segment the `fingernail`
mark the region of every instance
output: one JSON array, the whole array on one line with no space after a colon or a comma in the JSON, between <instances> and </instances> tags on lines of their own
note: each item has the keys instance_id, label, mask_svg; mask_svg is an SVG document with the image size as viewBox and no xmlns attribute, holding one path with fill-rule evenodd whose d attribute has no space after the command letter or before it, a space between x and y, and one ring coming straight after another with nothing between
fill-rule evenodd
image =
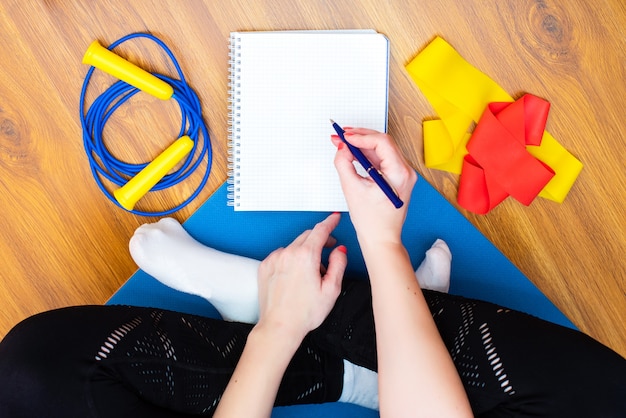
<instances>
[{"instance_id":1,"label":"fingernail","mask_svg":"<svg viewBox=\"0 0 626 418\"><path fill-rule=\"evenodd\" d=\"M337 247L337 251L338 250L343 253L347 255L347 250L346 246L342 245L341 245Z\"/></svg>"},{"instance_id":2,"label":"fingernail","mask_svg":"<svg viewBox=\"0 0 626 418\"><path fill-rule=\"evenodd\" d=\"M337 147L339 151L340 150L343 149L345 147L345 143L344 142L340 142Z\"/></svg>"},{"instance_id":3,"label":"fingernail","mask_svg":"<svg viewBox=\"0 0 626 418\"><path fill-rule=\"evenodd\" d=\"M332 213L334 215L339 214L341 213L336 211Z\"/></svg>"},{"instance_id":4,"label":"fingernail","mask_svg":"<svg viewBox=\"0 0 626 418\"><path fill-rule=\"evenodd\" d=\"M346 132L345 131L344 136L351 136L355 134L352 132Z\"/></svg>"}]
</instances>

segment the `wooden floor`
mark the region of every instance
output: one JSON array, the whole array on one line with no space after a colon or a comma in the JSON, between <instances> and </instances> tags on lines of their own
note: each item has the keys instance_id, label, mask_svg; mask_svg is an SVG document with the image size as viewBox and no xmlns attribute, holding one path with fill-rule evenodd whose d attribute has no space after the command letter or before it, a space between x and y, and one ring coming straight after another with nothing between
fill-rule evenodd
<instances>
[{"instance_id":1,"label":"wooden floor","mask_svg":"<svg viewBox=\"0 0 626 418\"><path fill-rule=\"evenodd\" d=\"M111 204L97 188L84 153L78 109L80 89L88 67L80 63L87 46L96 38L106 45L131 32L149 31L165 40L179 59L189 81L201 97L215 152L212 178L198 199L174 216L183 221L226 179L228 34L237 30L372 28L387 35L391 42L389 128L412 163L440 192L456 205L457 176L424 168L421 122L435 114L403 68L436 34L442 36L473 64L515 96L527 91L549 100L552 106L547 129L586 166L563 205L538 198L529 208L509 199L487 216L465 215L499 248L582 330L626 356L626 156L626 3L622 0L509 0L495 1L465 0L311 1L305 0L207 1L155 1L5 0L0 3L0 238L0 337L23 318L48 309L77 304L102 304L136 269L126 245L135 228L149 219L129 214ZM179 112L173 104L140 95L116 113L104 131L114 153L128 162L152 159L178 132ZM148 43L140 42L121 51L147 69L171 74L160 53ZM181 200L194 186L194 180L141 202L141 208L160 208ZM91 96L112 80L100 75Z\"/></svg>"}]
</instances>

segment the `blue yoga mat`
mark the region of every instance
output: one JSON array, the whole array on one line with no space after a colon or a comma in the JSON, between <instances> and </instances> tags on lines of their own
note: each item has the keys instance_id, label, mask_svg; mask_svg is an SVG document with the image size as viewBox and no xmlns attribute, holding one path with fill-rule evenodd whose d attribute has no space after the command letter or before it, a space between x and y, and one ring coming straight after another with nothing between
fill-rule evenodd
<instances>
[{"instance_id":1,"label":"blue yoga mat","mask_svg":"<svg viewBox=\"0 0 626 418\"><path fill-rule=\"evenodd\" d=\"M427 250L438 237L445 240L453 254L450 293L488 301L533 315L575 329L573 324L481 233L453 206L420 175L414 189L403 233L403 241L410 254L413 265L416 269ZM325 217L326 213L302 212L237 212L227 205L227 185L223 184L184 224L185 229L197 240L216 249L261 260L276 248L287 245L304 230L309 229ZM219 318L217 311L206 301L198 297L178 292L161 284L140 269L112 297L106 304L120 304L167 309L186 313ZM324 415L339 417L378 417L378 412L352 405L333 403L320 405L304 405L274 408L273 417L318 417ZM366 270L349 216L346 212L332 236L348 248L348 273L365 276Z\"/></svg>"}]
</instances>

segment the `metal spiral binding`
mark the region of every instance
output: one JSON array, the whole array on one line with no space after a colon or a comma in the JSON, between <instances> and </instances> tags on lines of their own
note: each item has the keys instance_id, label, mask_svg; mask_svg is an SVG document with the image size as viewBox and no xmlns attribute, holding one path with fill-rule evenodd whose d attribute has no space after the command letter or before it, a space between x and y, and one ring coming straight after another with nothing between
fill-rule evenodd
<instances>
[{"instance_id":1,"label":"metal spiral binding","mask_svg":"<svg viewBox=\"0 0 626 418\"><path fill-rule=\"evenodd\" d=\"M240 98L240 71L241 56L239 43L240 39L236 33L231 33L229 47L229 79L228 86L229 90L228 109L228 118L229 122L228 131L228 148L227 167L228 173L227 200L229 206L238 206L239 181L238 178L239 172L240 152L239 148L240 144L239 128L240 108L239 104Z\"/></svg>"}]
</instances>

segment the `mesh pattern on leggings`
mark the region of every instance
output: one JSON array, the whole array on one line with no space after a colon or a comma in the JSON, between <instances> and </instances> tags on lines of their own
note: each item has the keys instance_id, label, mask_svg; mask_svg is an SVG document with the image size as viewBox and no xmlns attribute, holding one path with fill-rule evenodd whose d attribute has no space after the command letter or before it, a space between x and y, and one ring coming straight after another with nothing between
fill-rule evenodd
<instances>
[{"instance_id":1,"label":"mesh pattern on leggings","mask_svg":"<svg viewBox=\"0 0 626 418\"><path fill-rule=\"evenodd\" d=\"M516 393L511 380L507 373L507 368L499 353L498 342L498 337L491 332L489 324L500 320L499 316L512 312L496 305L441 293L425 290L424 294L443 341L448 349L463 384L471 399L475 413L482 410L489 409L494 405L505 402L505 398Z\"/></svg>"},{"instance_id":2,"label":"mesh pattern on leggings","mask_svg":"<svg viewBox=\"0 0 626 418\"><path fill-rule=\"evenodd\" d=\"M95 354L95 359L115 379L123 382L142 398L152 403L179 412L212 415L240 357L251 325L216 320L166 311L146 309L139 315L115 328L104 340ZM285 375L276 400L277 405L326 402L338 399L341 391L343 369L341 359L333 357L305 340L292 361Z\"/></svg>"},{"instance_id":3,"label":"mesh pattern on leggings","mask_svg":"<svg viewBox=\"0 0 626 418\"><path fill-rule=\"evenodd\" d=\"M474 403L473 407L475 412L491 408L495 404L503 402L505 398L516 393L512 380L507 373L507 367L498 350L498 341L489 328L490 322L499 321L498 317L512 312L496 305L432 291L424 290L424 295L439 331L465 387ZM373 370L377 370L375 335L369 283L360 281L344 282L344 287L335 307L320 329L315 332L315 337L320 340L319 344L351 362Z\"/></svg>"}]
</instances>

